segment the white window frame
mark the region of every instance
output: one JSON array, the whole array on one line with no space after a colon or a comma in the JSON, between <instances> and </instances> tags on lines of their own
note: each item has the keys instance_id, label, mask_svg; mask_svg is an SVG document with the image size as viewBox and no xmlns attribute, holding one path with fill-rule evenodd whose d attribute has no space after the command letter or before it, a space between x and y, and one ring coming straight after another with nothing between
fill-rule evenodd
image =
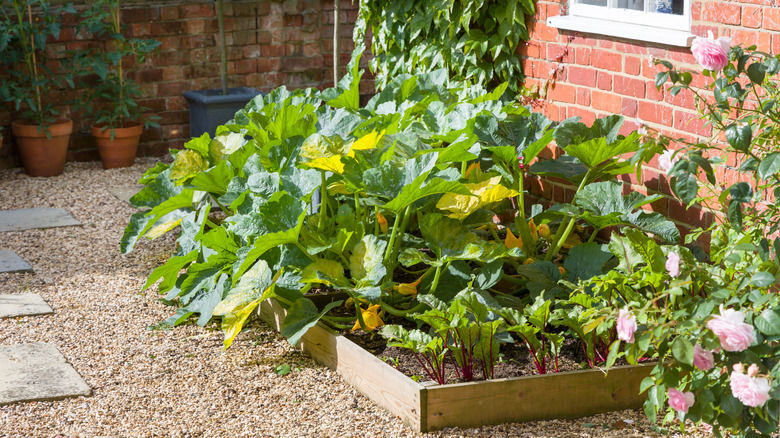
<instances>
[{"instance_id":1,"label":"white window frame","mask_svg":"<svg viewBox=\"0 0 780 438\"><path fill-rule=\"evenodd\" d=\"M631 10L618 7L618 0L607 0L607 6L592 5L580 3L576 0L569 0L569 14L564 16L548 17L547 22L548 26L561 29L616 37L682 47L688 47L695 36L690 33L691 25L691 0L684 0L683 15ZM655 0L645 0L645 10L655 9Z\"/></svg>"}]
</instances>

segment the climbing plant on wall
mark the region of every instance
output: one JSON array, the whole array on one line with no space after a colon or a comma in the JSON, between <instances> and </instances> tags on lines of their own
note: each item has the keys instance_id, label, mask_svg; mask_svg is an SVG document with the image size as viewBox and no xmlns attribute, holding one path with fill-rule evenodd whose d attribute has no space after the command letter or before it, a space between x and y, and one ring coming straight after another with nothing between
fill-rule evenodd
<instances>
[{"instance_id":1,"label":"climbing plant on wall","mask_svg":"<svg viewBox=\"0 0 780 438\"><path fill-rule=\"evenodd\" d=\"M393 78L401 74L417 74L444 68L448 69L451 79L477 83L491 89L507 81L511 90L517 91L523 78L519 57L516 52L519 44L528 40L526 17L534 14L534 4L532 0L361 0L358 21L355 30L356 47L364 47L366 31L370 28L372 36L371 50L374 55L369 65L376 77L376 85L380 90Z\"/></svg>"}]
</instances>

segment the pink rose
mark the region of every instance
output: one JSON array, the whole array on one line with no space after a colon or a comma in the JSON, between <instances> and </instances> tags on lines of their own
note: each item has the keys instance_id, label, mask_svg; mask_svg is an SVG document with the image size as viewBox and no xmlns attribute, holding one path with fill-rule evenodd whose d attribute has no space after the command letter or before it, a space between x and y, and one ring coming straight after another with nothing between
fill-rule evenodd
<instances>
[{"instance_id":1,"label":"pink rose","mask_svg":"<svg viewBox=\"0 0 780 438\"><path fill-rule=\"evenodd\" d=\"M736 311L732 309L725 309L721 306L720 315L715 315L707 323L707 328L714 332L719 339L722 346L725 351L736 352L745 350L756 340L754 329L751 325L744 323L745 315L741 312Z\"/></svg>"},{"instance_id":2,"label":"pink rose","mask_svg":"<svg viewBox=\"0 0 780 438\"><path fill-rule=\"evenodd\" d=\"M675 252L670 252L667 257L667 260L665 266L670 276L674 277L678 277L680 274L680 256Z\"/></svg>"},{"instance_id":3,"label":"pink rose","mask_svg":"<svg viewBox=\"0 0 780 438\"><path fill-rule=\"evenodd\" d=\"M714 366L714 359L713 354L711 351L703 349L698 343L694 347L694 355L693 364L701 370L706 371L712 369Z\"/></svg>"},{"instance_id":4,"label":"pink rose","mask_svg":"<svg viewBox=\"0 0 780 438\"><path fill-rule=\"evenodd\" d=\"M666 150L659 156L658 161L658 165L661 170L668 174L672 168L675 162L679 161L679 157L675 157L675 152L671 150Z\"/></svg>"},{"instance_id":5,"label":"pink rose","mask_svg":"<svg viewBox=\"0 0 780 438\"><path fill-rule=\"evenodd\" d=\"M750 376L742 373L741 370L737 370L735 365L735 370L731 373L730 380L730 386L733 395L745 405L751 407L756 407L761 406L770 399L769 393L770 389L770 385L767 379L762 377Z\"/></svg>"},{"instance_id":6,"label":"pink rose","mask_svg":"<svg viewBox=\"0 0 780 438\"><path fill-rule=\"evenodd\" d=\"M617 324L618 339L630 343L634 343L634 334L637 328L636 317L632 315L628 309L620 309Z\"/></svg>"},{"instance_id":7,"label":"pink rose","mask_svg":"<svg viewBox=\"0 0 780 438\"><path fill-rule=\"evenodd\" d=\"M691 392L686 392L684 393L674 388L669 388L667 393L669 406L679 412L687 413L689 408L694 404L695 400L694 394Z\"/></svg>"},{"instance_id":8,"label":"pink rose","mask_svg":"<svg viewBox=\"0 0 780 438\"><path fill-rule=\"evenodd\" d=\"M721 37L715 40L711 31L708 31L708 38L696 37L692 43L691 50L694 57L699 64L707 70L716 71L723 69L728 62L728 55L731 45L731 37Z\"/></svg>"}]
</instances>

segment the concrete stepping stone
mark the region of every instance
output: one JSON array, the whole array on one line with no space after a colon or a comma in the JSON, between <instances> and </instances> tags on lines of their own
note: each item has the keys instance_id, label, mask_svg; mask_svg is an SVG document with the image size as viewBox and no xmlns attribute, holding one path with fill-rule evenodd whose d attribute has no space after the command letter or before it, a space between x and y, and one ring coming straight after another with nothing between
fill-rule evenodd
<instances>
[{"instance_id":1,"label":"concrete stepping stone","mask_svg":"<svg viewBox=\"0 0 780 438\"><path fill-rule=\"evenodd\" d=\"M31 293L22 294L0 295L0 318L49 314L53 313L52 309L43 299L40 295Z\"/></svg>"},{"instance_id":2,"label":"concrete stepping stone","mask_svg":"<svg viewBox=\"0 0 780 438\"><path fill-rule=\"evenodd\" d=\"M64 357L54 346L46 343L32 343L6 346L0 346L0 406L18 402L59 400L65 398L91 395L91 389Z\"/></svg>"},{"instance_id":3,"label":"concrete stepping stone","mask_svg":"<svg viewBox=\"0 0 780 438\"><path fill-rule=\"evenodd\" d=\"M129 204L130 198L140 191L144 186L140 185L133 186L125 186L113 187L108 190L113 195L119 200Z\"/></svg>"},{"instance_id":4,"label":"concrete stepping stone","mask_svg":"<svg viewBox=\"0 0 780 438\"><path fill-rule=\"evenodd\" d=\"M26 272L33 273L33 268L23 259L14 252L9 250L0 250L0 273L22 273Z\"/></svg>"},{"instance_id":5,"label":"concrete stepping stone","mask_svg":"<svg viewBox=\"0 0 780 438\"><path fill-rule=\"evenodd\" d=\"M0 232L15 231L39 228L48 228L83 225L73 217L66 210L58 208L32 208L30 209L24 209L0 211Z\"/></svg>"}]
</instances>

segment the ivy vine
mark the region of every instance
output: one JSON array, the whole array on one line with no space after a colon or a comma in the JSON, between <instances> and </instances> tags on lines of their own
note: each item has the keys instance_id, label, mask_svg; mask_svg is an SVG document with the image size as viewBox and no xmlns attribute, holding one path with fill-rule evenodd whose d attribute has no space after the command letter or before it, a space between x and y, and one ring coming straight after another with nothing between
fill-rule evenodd
<instances>
[{"instance_id":1,"label":"ivy vine","mask_svg":"<svg viewBox=\"0 0 780 438\"><path fill-rule=\"evenodd\" d=\"M365 47L366 30L371 29L371 50L374 56L370 61L370 67L376 77L376 86L380 90L399 74L418 74L442 68L447 69L452 79L480 84L490 90L507 81L511 90L516 91L521 87L523 76L517 52L518 45L529 38L526 23L526 17L534 14L534 0L360 0L359 15L354 34L357 47Z\"/></svg>"}]
</instances>

